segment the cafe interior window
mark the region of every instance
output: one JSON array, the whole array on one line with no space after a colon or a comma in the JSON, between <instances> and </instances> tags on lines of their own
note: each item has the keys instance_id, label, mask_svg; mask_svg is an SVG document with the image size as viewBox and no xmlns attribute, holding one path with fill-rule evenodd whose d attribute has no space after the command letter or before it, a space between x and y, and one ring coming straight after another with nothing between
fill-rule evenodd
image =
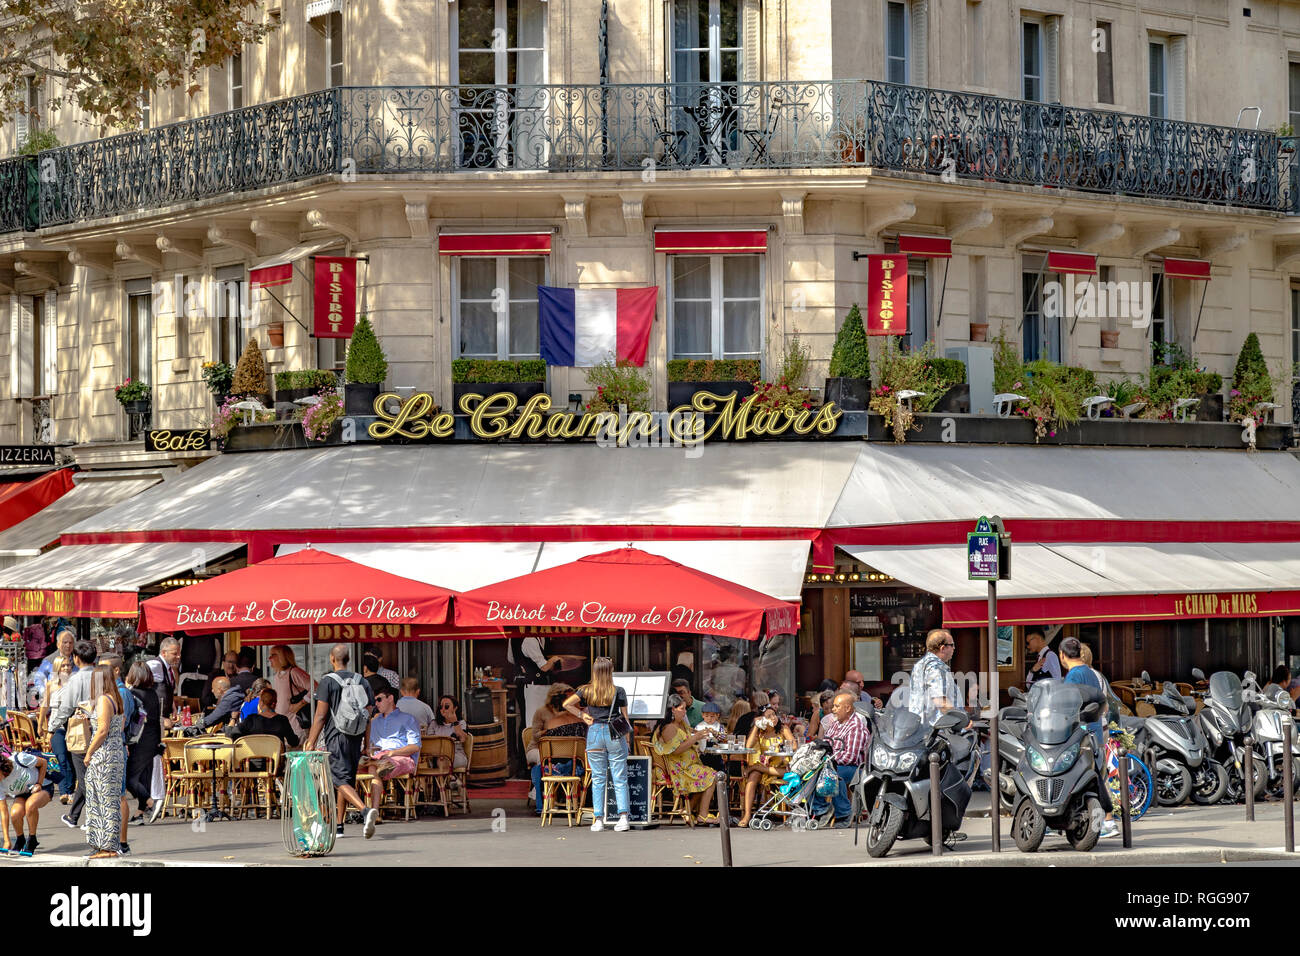
<instances>
[{"instance_id":1,"label":"cafe interior window","mask_svg":"<svg viewBox=\"0 0 1300 956\"><path fill-rule=\"evenodd\" d=\"M479 257L458 257L454 268L458 353L459 357L509 360L539 357L538 316L538 287L546 282L546 258L526 256Z\"/></svg>"},{"instance_id":2,"label":"cafe interior window","mask_svg":"<svg viewBox=\"0 0 1300 956\"><path fill-rule=\"evenodd\" d=\"M762 256L753 255L675 256L669 256L673 357L692 359L760 359L762 346Z\"/></svg>"},{"instance_id":3,"label":"cafe interior window","mask_svg":"<svg viewBox=\"0 0 1300 956\"><path fill-rule=\"evenodd\" d=\"M1025 361L1044 359L1055 362L1061 361L1062 327L1063 318L1051 304L1062 297L1056 296L1049 300L1045 293L1045 285L1049 282L1060 282L1059 275L1041 270L1043 264L1041 255L1025 258L1022 276L1022 353Z\"/></svg>"}]
</instances>

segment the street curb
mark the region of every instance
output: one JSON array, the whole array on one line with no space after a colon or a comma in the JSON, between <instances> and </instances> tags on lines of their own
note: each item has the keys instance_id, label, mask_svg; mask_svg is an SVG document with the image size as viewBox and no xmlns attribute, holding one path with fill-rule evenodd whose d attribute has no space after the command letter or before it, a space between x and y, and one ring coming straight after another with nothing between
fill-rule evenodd
<instances>
[{"instance_id":1,"label":"street curb","mask_svg":"<svg viewBox=\"0 0 1300 956\"><path fill-rule=\"evenodd\" d=\"M169 861L134 857L91 860L87 856L54 854L42 854L29 858L17 858L12 861L12 868L16 871L23 868L53 866L68 868L125 867L153 868L166 867L244 867L265 864L255 864L220 861ZM0 872L5 872L9 867L7 857L4 862L0 862Z\"/></svg>"},{"instance_id":2,"label":"street curb","mask_svg":"<svg viewBox=\"0 0 1300 956\"><path fill-rule=\"evenodd\" d=\"M974 854L957 854L934 857L927 854L895 859L872 860L834 865L844 867L898 866L913 867L1090 866L1094 867L1151 866L1177 864L1213 864L1270 861L1284 861L1300 864L1300 855L1287 853L1283 848L1272 849L1198 848L1181 849L1169 848L1145 850L1140 849L1087 853L1064 850L1032 854L1019 853L1013 846L996 855L989 852Z\"/></svg>"}]
</instances>

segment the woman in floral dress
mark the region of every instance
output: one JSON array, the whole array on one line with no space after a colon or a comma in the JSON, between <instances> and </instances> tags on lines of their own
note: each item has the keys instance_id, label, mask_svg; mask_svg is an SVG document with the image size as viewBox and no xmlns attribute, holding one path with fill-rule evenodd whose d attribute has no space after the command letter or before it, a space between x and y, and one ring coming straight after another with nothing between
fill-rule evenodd
<instances>
[{"instance_id":1,"label":"woman in floral dress","mask_svg":"<svg viewBox=\"0 0 1300 956\"><path fill-rule=\"evenodd\" d=\"M675 694L668 697L669 715L659 721L653 736L653 748L663 759L672 787L692 804L696 822L707 824L716 822L716 817L709 814L714 787L714 771L702 764L696 743L708 735L708 731L693 731L687 720L686 705L680 696Z\"/></svg>"},{"instance_id":2,"label":"woman in floral dress","mask_svg":"<svg viewBox=\"0 0 1300 956\"><path fill-rule=\"evenodd\" d=\"M85 755L85 788L88 842L92 848L91 860L119 856L121 833L120 807L124 788L126 761L124 734L123 704L118 691L113 668L107 665L97 665L92 676L92 725L94 732Z\"/></svg>"}]
</instances>

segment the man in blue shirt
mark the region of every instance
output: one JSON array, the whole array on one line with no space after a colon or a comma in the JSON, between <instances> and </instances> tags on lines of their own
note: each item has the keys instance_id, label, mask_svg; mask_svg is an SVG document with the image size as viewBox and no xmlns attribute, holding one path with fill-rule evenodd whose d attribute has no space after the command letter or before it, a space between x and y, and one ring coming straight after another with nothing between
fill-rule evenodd
<instances>
[{"instance_id":1,"label":"man in blue shirt","mask_svg":"<svg viewBox=\"0 0 1300 956\"><path fill-rule=\"evenodd\" d=\"M1069 668L1064 682L1092 688L1097 693L1104 705L1106 692L1096 674L1082 659L1082 644L1077 638L1069 637L1060 643L1060 656L1064 667ZM1099 789L1102 805L1107 810L1105 823L1101 832L1101 837L1115 836L1118 830L1111 811L1112 803L1105 786L1106 765L1101 722L1097 720L1084 725L1094 739L1096 760L1099 778Z\"/></svg>"},{"instance_id":2,"label":"man in blue shirt","mask_svg":"<svg viewBox=\"0 0 1300 956\"><path fill-rule=\"evenodd\" d=\"M370 733L367 751L359 767L359 772L375 774L382 781L414 774L421 747L421 733L415 718L396 707L395 690L385 682L374 691L376 711L370 722ZM369 838L379 820L379 808L384 786L378 781L370 787L369 798L370 808L365 815L364 835Z\"/></svg>"}]
</instances>

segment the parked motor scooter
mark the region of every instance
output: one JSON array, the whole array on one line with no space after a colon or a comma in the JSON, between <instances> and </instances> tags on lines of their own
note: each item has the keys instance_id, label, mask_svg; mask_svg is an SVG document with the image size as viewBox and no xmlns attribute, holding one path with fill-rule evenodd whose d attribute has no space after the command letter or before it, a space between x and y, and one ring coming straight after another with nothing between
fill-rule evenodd
<instances>
[{"instance_id":1,"label":"parked motor scooter","mask_svg":"<svg viewBox=\"0 0 1300 956\"><path fill-rule=\"evenodd\" d=\"M1101 802L1094 739L1083 723L1097 720L1103 707L1101 694L1093 688L1053 678L1034 683L1029 694L1025 754L1013 774L1019 795L1011 826L1016 845L1023 853L1039 850L1048 827L1062 831L1075 850L1089 851L1097 844L1106 814Z\"/></svg>"},{"instance_id":2,"label":"parked motor scooter","mask_svg":"<svg viewBox=\"0 0 1300 956\"><path fill-rule=\"evenodd\" d=\"M1156 715L1141 720L1134 728L1136 745L1155 777L1155 797L1161 806L1178 806L1194 795L1198 804L1213 804L1221 801L1228 787L1228 773L1220 764L1208 758L1209 744L1198 723L1191 715L1195 707L1195 699L1181 695L1173 682L1165 681L1159 693L1147 694L1136 699L1153 706ZM1146 684L1152 683L1145 670L1141 677Z\"/></svg>"},{"instance_id":3,"label":"parked motor scooter","mask_svg":"<svg viewBox=\"0 0 1300 956\"><path fill-rule=\"evenodd\" d=\"M997 789L1002 807L1008 814L1014 810L1017 799L1017 791L1014 779L1015 770L1024 754L1024 738L1028 720L1027 701L1023 692L1019 688L1013 687L1007 691L1014 703L999 710L998 719L999 777ZM991 767L983 774L986 783L992 791Z\"/></svg>"},{"instance_id":4,"label":"parked motor scooter","mask_svg":"<svg viewBox=\"0 0 1300 956\"><path fill-rule=\"evenodd\" d=\"M971 721L962 710L949 710L929 725L907 707L911 688L901 686L892 696L887 706L875 716L873 737L860 790L862 805L870 808L866 840L868 853L873 857L884 857L898 839L923 838L929 843L932 836L931 823L929 753L940 754L940 776L942 827L945 843L954 841L970 799L972 768L977 752L973 733L961 733Z\"/></svg>"},{"instance_id":5,"label":"parked motor scooter","mask_svg":"<svg viewBox=\"0 0 1300 956\"><path fill-rule=\"evenodd\" d=\"M1219 671L1211 675L1203 700L1204 705L1198 716L1201 728L1208 742L1210 757L1225 768L1228 774L1227 798L1233 802L1241 802L1245 796L1244 755L1244 739L1252 730L1253 714L1244 697L1242 681L1231 671ZM1262 796L1267 780L1267 771L1262 760L1255 760L1254 765L1254 796ZM1198 668L1191 673L1199 681L1205 677Z\"/></svg>"},{"instance_id":6,"label":"parked motor scooter","mask_svg":"<svg viewBox=\"0 0 1300 956\"><path fill-rule=\"evenodd\" d=\"M1293 786L1300 791L1300 742L1295 731L1293 714L1294 702L1284 688L1277 687L1265 695L1259 688L1255 675L1248 671L1243 677L1243 698L1252 711L1251 735L1254 741L1256 761L1263 763L1267 770L1265 788L1269 794L1281 794L1284 788L1284 766L1285 728L1288 723L1292 724Z\"/></svg>"}]
</instances>

